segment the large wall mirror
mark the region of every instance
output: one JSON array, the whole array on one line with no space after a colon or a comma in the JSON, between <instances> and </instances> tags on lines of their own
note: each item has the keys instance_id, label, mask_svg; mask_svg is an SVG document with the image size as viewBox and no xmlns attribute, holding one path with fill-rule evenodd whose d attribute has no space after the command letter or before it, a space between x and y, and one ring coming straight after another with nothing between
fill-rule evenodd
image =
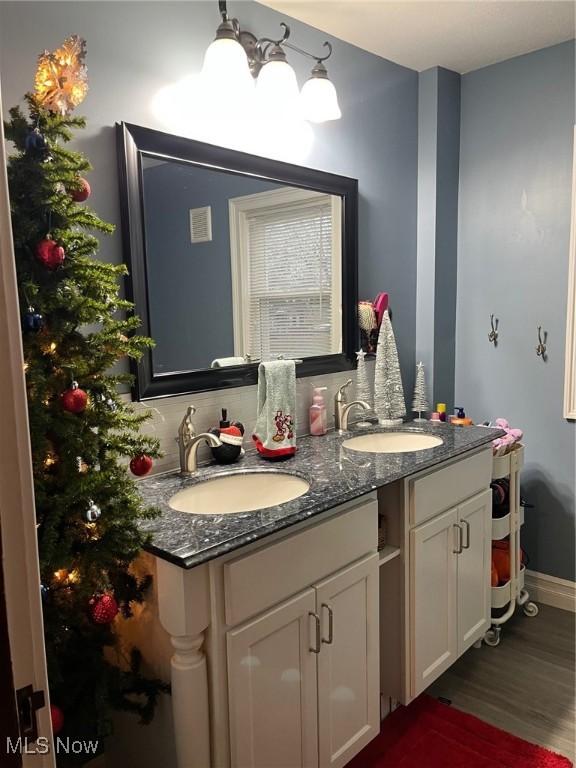
<instances>
[{"instance_id":1,"label":"large wall mirror","mask_svg":"<svg viewBox=\"0 0 576 768\"><path fill-rule=\"evenodd\" d=\"M142 323L142 332L154 338L155 346L136 366L135 398L142 399L250 384L257 380L257 364L265 359L290 358L299 360L298 376L308 376L352 368L356 346L357 260L357 180L253 156L132 125L119 124L118 133L124 252L130 270L129 289Z\"/></svg>"}]
</instances>

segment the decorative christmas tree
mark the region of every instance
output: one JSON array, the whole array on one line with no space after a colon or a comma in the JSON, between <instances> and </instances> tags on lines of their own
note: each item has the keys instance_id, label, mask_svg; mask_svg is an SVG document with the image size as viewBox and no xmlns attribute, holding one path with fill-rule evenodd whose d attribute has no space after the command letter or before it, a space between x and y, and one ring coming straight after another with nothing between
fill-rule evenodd
<instances>
[{"instance_id":1,"label":"decorative christmas tree","mask_svg":"<svg viewBox=\"0 0 576 768\"><path fill-rule=\"evenodd\" d=\"M412 410L418 413L418 418L414 421L425 421L426 419L422 418L422 413L428 411L429 406L426 394L426 385L424 367L423 363L419 362L417 365L417 372L413 397Z\"/></svg>"},{"instance_id":2,"label":"decorative christmas tree","mask_svg":"<svg viewBox=\"0 0 576 768\"><path fill-rule=\"evenodd\" d=\"M366 362L366 354L363 350L359 350L356 354L357 358L356 392L356 398L366 402L373 408L373 396L371 387L369 382L368 373Z\"/></svg>"},{"instance_id":3,"label":"decorative christmas tree","mask_svg":"<svg viewBox=\"0 0 576 768\"><path fill-rule=\"evenodd\" d=\"M387 308L382 316L376 355L374 395L374 407L380 424L386 426L401 424L406 414L406 407L396 344L394 334Z\"/></svg>"},{"instance_id":4,"label":"decorative christmas tree","mask_svg":"<svg viewBox=\"0 0 576 768\"><path fill-rule=\"evenodd\" d=\"M10 157L8 170L16 262L20 299L33 467L45 631L54 730L76 738L103 736L109 728L110 708L115 707L136 712L145 723L151 719L159 692L168 690L161 681L146 679L140 672L140 653L134 649L124 659L111 626L117 614L130 617L132 602L142 602L151 577L135 578L129 566L146 542L138 523L156 513L145 508L124 463L124 457L132 457L131 470L144 475L159 452L157 442L140 434L139 428L149 415L137 415L118 394L117 387L130 381L128 374L110 374L108 369L124 356L137 358L152 341L132 334L139 326L132 304L119 298L119 280L126 268L92 259L100 244L89 231L111 233L114 229L83 204L91 190L83 176L91 167L80 153L63 148L76 128L84 128L85 120L69 113L86 95L85 42L72 36L57 50L40 56L34 92L26 95L27 115L18 107L13 108L4 130L17 151Z\"/></svg>"},{"instance_id":5,"label":"decorative christmas tree","mask_svg":"<svg viewBox=\"0 0 576 768\"><path fill-rule=\"evenodd\" d=\"M356 353L357 357L356 388L356 398L365 402L373 409L373 395L368 376L366 361L366 353L361 349ZM361 427L371 426L370 422L364 418L356 424ZM364 412L364 416L368 415Z\"/></svg>"}]
</instances>

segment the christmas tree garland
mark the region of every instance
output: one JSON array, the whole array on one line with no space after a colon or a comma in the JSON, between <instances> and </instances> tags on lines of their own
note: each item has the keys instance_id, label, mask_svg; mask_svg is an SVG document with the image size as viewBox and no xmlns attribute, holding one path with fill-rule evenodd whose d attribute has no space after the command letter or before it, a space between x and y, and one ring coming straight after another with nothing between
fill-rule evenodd
<instances>
[{"instance_id":1,"label":"christmas tree garland","mask_svg":"<svg viewBox=\"0 0 576 768\"><path fill-rule=\"evenodd\" d=\"M108 372L123 357L139 358L152 340L133 334L140 324L131 303L119 297L119 279L126 273L125 266L105 263L94 258L100 243L90 232L112 233L113 229L84 204L92 190L83 175L91 169L86 157L63 146L72 139L72 130L85 127L85 119L69 115L87 91L84 42L74 36L53 53L41 55L33 94L26 94L27 116L19 106L12 109L4 130L17 151L9 158L8 171L15 254L20 297L36 506L46 644L54 728L77 738L106 735L112 707L136 712L144 723L151 719L158 696L168 686L140 674L140 653L134 649L122 660L112 625L118 613L130 618L132 604L143 602L151 577L137 578L129 567L146 541L138 523L157 514L145 507L124 464L129 457L134 474L145 474L159 454L158 442L139 433L149 414L137 414L118 394L118 386L130 383L129 374ZM116 648L115 663L111 663L109 649Z\"/></svg>"}]
</instances>

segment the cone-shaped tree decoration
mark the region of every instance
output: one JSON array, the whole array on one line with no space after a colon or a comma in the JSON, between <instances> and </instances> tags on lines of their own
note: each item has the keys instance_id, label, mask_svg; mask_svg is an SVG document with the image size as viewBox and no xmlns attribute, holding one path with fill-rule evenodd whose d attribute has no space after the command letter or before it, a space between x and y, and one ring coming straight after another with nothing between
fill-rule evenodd
<instances>
[{"instance_id":1,"label":"cone-shaped tree decoration","mask_svg":"<svg viewBox=\"0 0 576 768\"><path fill-rule=\"evenodd\" d=\"M418 413L418 417L415 421L425 421L426 419L422 418L422 413L428 412L429 406L426 394L426 385L424 367L423 363L419 362L417 365L417 372L413 398L412 409L413 411Z\"/></svg>"},{"instance_id":2,"label":"cone-shaped tree decoration","mask_svg":"<svg viewBox=\"0 0 576 768\"><path fill-rule=\"evenodd\" d=\"M374 396L374 407L380 425L390 426L400 424L406 415L406 407L396 344L388 310L384 311L380 329L376 357Z\"/></svg>"},{"instance_id":3,"label":"cone-shaped tree decoration","mask_svg":"<svg viewBox=\"0 0 576 768\"><path fill-rule=\"evenodd\" d=\"M125 457L160 455L157 441L140 435L140 427L149 415L135 412L118 394L116 385L130 382L129 375L110 374L108 369L125 356L138 358L152 341L132 334L141 324L132 313L133 305L118 295L125 268L95 259L99 244L93 232L111 233L113 229L85 205L80 205L76 194L90 165L83 155L65 148L73 129L84 128L85 120L69 114L85 94L84 41L70 37L59 50L42 56L36 81L36 93L26 95L27 113L17 107L11 109L5 137L15 145L8 164L15 257L22 312L30 314L31 306L42 322L30 332L25 322L23 342L30 426L45 633L51 700L60 717L61 736L73 739L100 738L110 730L110 708L120 708L136 713L145 723L151 719L158 695L167 685L141 676L139 651L104 653L118 645L112 626L118 612L128 619L133 603L142 602L151 577L137 578L129 568L146 540L138 522L156 514L145 507L124 463ZM58 755L58 766L66 764L66 755Z\"/></svg>"},{"instance_id":4,"label":"cone-shaped tree decoration","mask_svg":"<svg viewBox=\"0 0 576 768\"><path fill-rule=\"evenodd\" d=\"M357 357L356 392L356 398L366 402L373 408L373 395L368 376L368 372L365 358L367 354L362 350L360 350L356 353Z\"/></svg>"}]
</instances>

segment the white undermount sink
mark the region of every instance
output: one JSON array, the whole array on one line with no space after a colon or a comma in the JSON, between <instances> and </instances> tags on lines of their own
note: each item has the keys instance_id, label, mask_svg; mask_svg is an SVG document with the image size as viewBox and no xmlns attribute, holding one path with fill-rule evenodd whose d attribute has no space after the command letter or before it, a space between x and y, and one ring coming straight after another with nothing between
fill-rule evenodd
<instances>
[{"instance_id":1,"label":"white undermount sink","mask_svg":"<svg viewBox=\"0 0 576 768\"><path fill-rule=\"evenodd\" d=\"M230 514L254 511L282 504L304 495L309 489L309 483L299 477L285 473L267 472L244 472L209 478L179 492L170 498L168 505L176 511L198 514Z\"/></svg>"},{"instance_id":2,"label":"white undermount sink","mask_svg":"<svg viewBox=\"0 0 576 768\"><path fill-rule=\"evenodd\" d=\"M343 442L343 447L354 451L377 453L402 453L415 452L436 447L444 443L441 438L428 434L404 432L382 432L362 435L348 439Z\"/></svg>"}]
</instances>

